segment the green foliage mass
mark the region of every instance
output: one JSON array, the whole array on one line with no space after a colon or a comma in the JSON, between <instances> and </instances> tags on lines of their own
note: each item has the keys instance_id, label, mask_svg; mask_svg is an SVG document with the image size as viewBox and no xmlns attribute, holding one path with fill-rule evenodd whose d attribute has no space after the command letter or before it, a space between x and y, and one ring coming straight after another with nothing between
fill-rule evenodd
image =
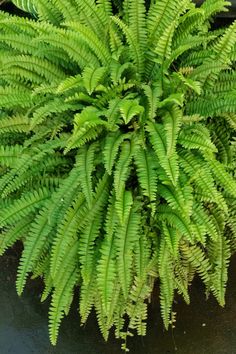
<instances>
[{"instance_id":1,"label":"green foliage mass","mask_svg":"<svg viewBox=\"0 0 236 354\"><path fill-rule=\"evenodd\" d=\"M117 337L123 339L125 351L127 337L135 331L140 335L146 334L147 306L156 283L160 288L160 307L166 329L174 320L173 300L176 293L182 294L184 301L189 302L189 287L195 273L200 276L208 292L213 293L220 305L224 306L229 260L236 247L236 142L235 138L236 118L236 21L227 29L211 30L212 17L219 11L225 10L229 3L223 0L206 0L199 9L189 0L152 0L148 6L143 0L57 0L17 1L13 3L31 14L31 18L22 18L0 12L0 228L0 254L20 239L24 247L19 264L17 279L17 293L22 294L28 276L42 277L45 285L42 301L51 295L49 326L51 342L56 343L60 323L70 308L75 287L80 288L79 310L82 323L86 321L92 309L96 310L99 327L106 340L113 325Z\"/></svg>"}]
</instances>

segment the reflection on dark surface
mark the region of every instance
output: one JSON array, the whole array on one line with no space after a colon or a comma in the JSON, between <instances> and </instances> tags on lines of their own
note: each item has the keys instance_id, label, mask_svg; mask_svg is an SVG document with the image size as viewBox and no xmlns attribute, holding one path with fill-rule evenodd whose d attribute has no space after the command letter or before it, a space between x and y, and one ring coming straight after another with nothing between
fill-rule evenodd
<instances>
[{"instance_id":1,"label":"reflection on dark surface","mask_svg":"<svg viewBox=\"0 0 236 354\"><path fill-rule=\"evenodd\" d=\"M0 280L0 354L47 354L51 353L60 354L121 354L120 343L112 338L105 344L97 328L95 316L90 318L85 327L80 327L77 312L77 303L73 306L70 315L63 321L57 346L53 348L48 341L47 319L48 303L40 304L39 293L41 286L40 282L30 280L24 294L20 299L16 293L14 283L17 264L17 256L12 252L0 259ZM129 342L130 354L236 354L236 286L235 277L236 257L231 264L229 284L225 309L220 308L212 297L205 302L204 290L200 281L195 279L191 293L191 305L187 306L181 299L177 300L174 309L178 313L176 327L173 331L163 332L158 306L154 305L150 308L150 319L148 331L146 338L132 337Z\"/></svg>"}]
</instances>

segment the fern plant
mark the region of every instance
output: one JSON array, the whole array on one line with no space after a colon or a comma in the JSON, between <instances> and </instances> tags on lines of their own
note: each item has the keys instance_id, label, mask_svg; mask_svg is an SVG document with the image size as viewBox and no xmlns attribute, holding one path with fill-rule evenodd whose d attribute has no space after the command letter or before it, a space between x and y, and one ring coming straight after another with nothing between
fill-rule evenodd
<instances>
[{"instance_id":1,"label":"fern plant","mask_svg":"<svg viewBox=\"0 0 236 354\"><path fill-rule=\"evenodd\" d=\"M0 194L0 250L1 254L20 239L24 246L19 265L16 284L18 295L22 294L28 277L42 277L45 285L42 301L51 295L51 305L49 313L49 328L51 343L56 344L60 323L69 311L75 286L80 288L79 308L81 321L85 323L92 309L96 310L98 323L104 338L108 338L110 329L114 326L116 336L123 339L122 349L127 350L126 339L135 331L140 335L146 334L147 305L151 298L155 283L159 284L161 312L166 329L174 320L173 300L176 293L182 294L185 301L189 304L189 287L196 272L201 278L208 292L213 293L220 305L224 306L227 271L231 255L236 248L236 183L235 179L236 75L235 70L236 48L236 21L228 29L212 30L210 24L217 11L226 11L230 3L223 0L206 0L199 9L189 0L173 0L151 1L149 5L142 0L59 0L17 1L13 3L29 13L29 18L20 18L0 11Z\"/></svg>"}]
</instances>

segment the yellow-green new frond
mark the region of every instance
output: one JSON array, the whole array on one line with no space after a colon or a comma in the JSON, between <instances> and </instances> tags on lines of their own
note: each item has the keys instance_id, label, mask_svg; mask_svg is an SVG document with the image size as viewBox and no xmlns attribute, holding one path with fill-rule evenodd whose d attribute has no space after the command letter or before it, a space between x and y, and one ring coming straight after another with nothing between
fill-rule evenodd
<instances>
[{"instance_id":1,"label":"yellow-green new frond","mask_svg":"<svg viewBox=\"0 0 236 354\"><path fill-rule=\"evenodd\" d=\"M219 12L224 12L228 11L228 7L231 6L231 2L224 0L205 0L201 6L201 7L204 11L206 20L207 19L209 19L214 15Z\"/></svg>"}]
</instances>

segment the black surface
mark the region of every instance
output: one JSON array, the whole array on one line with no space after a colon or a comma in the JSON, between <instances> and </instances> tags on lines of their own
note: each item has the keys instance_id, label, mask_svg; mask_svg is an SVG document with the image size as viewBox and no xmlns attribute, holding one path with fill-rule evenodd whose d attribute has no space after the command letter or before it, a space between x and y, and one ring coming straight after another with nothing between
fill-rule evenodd
<instances>
[{"instance_id":1,"label":"black surface","mask_svg":"<svg viewBox=\"0 0 236 354\"><path fill-rule=\"evenodd\" d=\"M70 314L63 322L61 329L58 344L55 348L51 346L48 339L47 320L48 303L41 304L39 298L39 291L41 287L41 283L37 281L29 281L23 296L19 298L16 293L14 284L17 264L17 257L12 252L0 258L0 354L94 354L121 354L120 343L112 338L105 344L98 330L95 317L91 316L86 326L81 328L79 324L77 309L77 302L76 300ZM230 280L228 288L226 306L223 310L212 297L206 302L201 281L195 280L191 292L191 303L188 307L182 300L178 299L173 309L178 312L176 327L173 331L163 331L158 305L154 305L150 308L149 325L147 336L143 338L135 336L129 342L130 354L236 354L236 283L235 278L236 258L234 258L230 270Z\"/></svg>"}]
</instances>

